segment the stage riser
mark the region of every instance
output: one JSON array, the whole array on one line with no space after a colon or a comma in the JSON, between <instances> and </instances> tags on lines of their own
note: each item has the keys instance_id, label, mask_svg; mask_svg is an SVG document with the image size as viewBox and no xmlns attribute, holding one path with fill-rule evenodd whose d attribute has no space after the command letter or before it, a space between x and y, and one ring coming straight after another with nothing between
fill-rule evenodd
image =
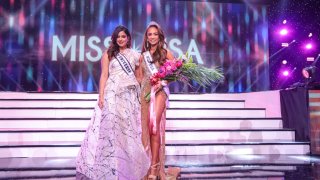
<instances>
[{"instance_id":1,"label":"stage riser","mask_svg":"<svg viewBox=\"0 0 320 180\"><path fill-rule=\"evenodd\" d=\"M184 130L203 129L210 129L214 130L221 129L232 129L230 130L239 129L282 129L282 120L276 120L271 119L261 120L257 119L249 120L233 120L225 119L227 120L220 119L218 120L166 120L166 130L179 130L186 129ZM73 120L0 120L0 127L12 128L25 129L86 129L90 121L91 120L78 120Z\"/></svg>"},{"instance_id":2,"label":"stage riser","mask_svg":"<svg viewBox=\"0 0 320 180\"><path fill-rule=\"evenodd\" d=\"M174 109L167 109L167 118L261 118L265 117L265 110L259 110L237 109L235 110L229 109ZM0 109L1 118L90 118L93 113L93 109Z\"/></svg>"},{"instance_id":3,"label":"stage riser","mask_svg":"<svg viewBox=\"0 0 320 180\"><path fill-rule=\"evenodd\" d=\"M88 99L95 100L99 97L97 93L32 93L12 92L0 92L0 99ZM234 100L235 98L234 97L236 96L230 96L230 94L222 94L218 93L220 94L170 94L170 100Z\"/></svg>"},{"instance_id":4,"label":"stage riser","mask_svg":"<svg viewBox=\"0 0 320 180\"><path fill-rule=\"evenodd\" d=\"M308 143L296 143L294 130L282 130L282 119L270 115L267 119L266 109L262 106L265 104L270 108L266 101L261 101L257 94L253 95L260 102L254 102L250 99L248 105L244 102L245 97L248 100L250 94L171 94L170 99L170 107L167 111L166 134L166 149L167 155L194 155L247 154L308 154L310 150ZM76 157L79 147L84 137L84 132L88 125L93 112L93 108L96 104L97 94L65 93L0 93L0 157ZM267 93L262 96L267 96Z\"/></svg>"},{"instance_id":5,"label":"stage riser","mask_svg":"<svg viewBox=\"0 0 320 180\"><path fill-rule=\"evenodd\" d=\"M265 166L261 165L257 166L253 165L252 166L238 165L231 165L233 166L211 167L193 167L181 168L181 172L186 173L190 173L194 172L199 173L207 172L218 173L228 171L252 171L256 170L273 171L293 171L297 169L295 166ZM31 168L27 166L25 167L24 167L19 166L14 168L20 170L8 170L4 172L0 170L0 177L3 177L3 175L10 176L10 174L15 175L23 176L28 175L48 175L53 174L57 172L59 172L59 174L72 174L76 175L74 170L24 170L26 168L30 169ZM73 163L71 167L64 167L67 169L75 169L74 161ZM44 164L39 164L39 165L34 168L37 168ZM50 168L54 169L54 167L48 167L48 169L51 169ZM61 167L56 167L59 168L64 169Z\"/></svg>"},{"instance_id":6,"label":"stage riser","mask_svg":"<svg viewBox=\"0 0 320 180\"><path fill-rule=\"evenodd\" d=\"M253 142L276 141L294 141L295 137L294 136L294 132L292 131L245 131L241 132L237 131L231 132L226 131L224 132L219 131L217 132L166 132L166 140L169 141L173 141L177 142L178 145L180 143L176 141L183 141L181 142L192 141L198 141L204 143L204 142L209 143L210 141L213 142L230 142L228 143L237 142Z\"/></svg>"},{"instance_id":7,"label":"stage riser","mask_svg":"<svg viewBox=\"0 0 320 180\"><path fill-rule=\"evenodd\" d=\"M36 100L25 101L21 100L11 101L2 100L1 102L0 100L0 107L19 107L26 108L30 107L53 108L92 108L97 104L96 100L89 100L85 101L81 100L76 101L60 100L49 100L51 101L45 100L38 101ZM230 102L212 101L214 102L199 101L193 102L195 101L170 101L169 104L170 104L170 108L244 108L244 102Z\"/></svg>"},{"instance_id":8,"label":"stage riser","mask_svg":"<svg viewBox=\"0 0 320 180\"><path fill-rule=\"evenodd\" d=\"M196 172L200 173L205 172L216 172L216 173L228 171L249 171L256 170L275 171L293 171L297 169L295 166L265 166L261 165L257 167L258 166L252 165L253 166L238 165L239 166L235 165L231 166L213 167L193 167L181 168L181 171L185 173L189 173Z\"/></svg>"},{"instance_id":9,"label":"stage riser","mask_svg":"<svg viewBox=\"0 0 320 180\"><path fill-rule=\"evenodd\" d=\"M208 154L210 155L180 156L182 155L172 156L166 156L166 163L171 166L178 166L184 162L184 167L196 168L200 166L207 167L213 167L217 168L221 167L244 168L257 167L254 165L258 165L277 166L283 166L288 165L292 166L299 165L307 165L311 163L316 160L308 155L284 155L272 154L270 155L266 154L262 155L248 154L250 155L242 154L226 154L222 155L220 154L214 155ZM251 166L245 166L247 165L253 165Z\"/></svg>"},{"instance_id":10,"label":"stage riser","mask_svg":"<svg viewBox=\"0 0 320 180\"><path fill-rule=\"evenodd\" d=\"M166 166L181 166L181 176L186 177L190 176L195 177L198 175L206 175L210 177L214 175L226 175L227 172L231 177L226 176L222 179L235 179L235 177L240 177L246 174L247 176L246 180L251 179L261 179L257 177L258 173L270 173L269 177L274 176L278 173L288 172L298 170L295 165L302 166L310 165L310 160L305 156L279 155L240 155L234 156L222 155L206 155L202 156L166 156ZM59 158L43 158L45 157L38 158L34 157L32 158L0 158L0 176L4 179L12 179L9 177L18 177L22 179L31 179L27 177L40 177L40 174L44 179L48 179L50 176L55 177L55 173L60 175L64 175L75 179L75 157ZM267 174L259 174L263 176ZM272 174L274 171L276 174ZM60 177L56 179L62 179Z\"/></svg>"},{"instance_id":11,"label":"stage riser","mask_svg":"<svg viewBox=\"0 0 320 180\"><path fill-rule=\"evenodd\" d=\"M75 179L75 170L51 170L33 171L30 170L26 171L11 171L1 172L0 170L0 177L3 179L15 179L19 178L24 179L39 179L41 178L46 179L45 176L48 179L51 179L51 177L55 177L60 180L60 179L64 180L68 179L65 177L69 177L70 180L73 178L73 180ZM61 176L63 177L58 177Z\"/></svg>"},{"instance_id":12,"label":"stage riser","mask_svg":"<svg viewBox=\"0 0 320 180\"><path fill-rule=\"evenodd\" d=\"M310 151L309 145L290 145L286 144L268 145L257 145L253 144L249 145L232 145L228 144L230 145L210 145L204 146L206 145L199 146L193 145L195 146L166 146L166 154L169 155L194 155L217 154L234 154L232 155L239 154L254 154L258 155L267 154L291 154L296 155L300 154L300 155L309 153Z\"/></svg>"},{"instance_id":13,"label":"stage riser","mask_svg":"<svg viewBox=\"0 0 320 180\"><path fill-rule=\"evenodd\" d=\"M301 155L297 156L289 155L222 155L203 155L201 156L166 156L166 165L171 166L178 166L182 168L185 172L195 171L199 172L204 171L220 171L242 169L255 169L259 168L265 170L295 170L297 165L307 165L311 163L313 159L308 156ZM23 170L30 169L34 170L45 169L75 169L75 161L76 161L74 157L60 158L56 158L35 157L31 158L0 158L0 171L11 170L13 171L19 169Z\"/></svg>"},{"instance_id":14,"label":"stage riser","mask_svg":"<svg viewBox=\"0 0 320 180\"><path fill-rule=\"evenodd\" d=\"M248 142L281 141L285 141L289 142L294 141L294 132L290 131L247 131L241 132L233 131L235 132L225 131L220 131L216 132L212 131L213 132L166 132L166 141L170 143L177 144L184 143L190 141L198 141L199 143L218 142L224 142L228 143L239 142ZM0 140L1 144L5 143L14 142L39 142L52 141L56 142L73 141L79 141L79 145L84 137L84 132L12 132L10 133L0 133Z\"/></svg>"},{"instance_id":15,"label":"stage riser","mask_svg":"<svg viewBox=\"0 0 320 180\"><path fill-rule=\"evenodd\" d=\"M203 173L199 174L195 173L191 174L181 174L181 178L183 179L185 178L189 179L193 179L206 178L204 179L213 178L223 179L225 180L226 178L235 179L242 178L247 179L262 180L279 179L283 179L285 175L285 173L283 172L275 172L255 171L250 171L250 173L246 172L237 172L231 173L233 172L219 173Z\"/></svg>"},{"instance_id":16,"label":"stage riser","mask_svg":"<svg viewBox=\"0 0 320 180\"><path fill-rule=\"evenodd\" d=\"M194 177L197 173L201 173L201 175L207 175L207 177L212 177L212 173L217 173L221 174L221 172L226 172L230 171L231 172L237 170L237 175L240 176L247 174L248 176L248 171L251 171L250 175L267 175L265 174L257 173L262 170L266 173L269 171L270 175L278 175L279 171L292 171L296 169L294 166L283 166L285 167L279 166L270 167L266 166L260 166L257 168L251 167L240 169L236 169L228 167L214 167L212 168L202 167L198 170L194 168L181 168L182 173L181 177ZM22 170L15 170L17 171L11 170L13 171L0 171L0 177L3 178L7 179L16 178L24 178L29 179L28 177L32 178L41 177L57 177L57 173L61 176L67 176L75 178L75 170L26 170L20 171ZM229 173L227 174L234 177L234 173ZM275 174L272 174L272 171L276 171ZM60 180L63 177L59 177Z\"/></svg>"},{"instance_id":17,"label":"stage riser","mask_svg":"<svg viewBox=\"0 0 320 180\"><path fill-rule=\"evenodd\" d=\"M266 117L266 115L265 110L255 110L239 109L235 110L221 109L215 110L217 109L211 110L195 110L191 109L187 110L169 110L171 109L167 110L167 117L170 118L255 118Z\"/></svg>"},{"instance_id":18,"label":"stage riser","mask_svg":"<svg viewBox=\"0 0 320 180\"><path fill-rule=\"evenodd\" d=\"M178 129L176 130L183 129L189 130L196 129L280 129L283 127L282 124L282 120L275 120L271 119L261 120L254 119L250 120L231 120L227 119L229 120L167 120L166 123L166 129Z\"/></svg>"},{"instance_id":19,"label":"stage riser","mask_svg":"<svg viewBox=\"0 0 320 180\"><path fill-rule=\"evenodd\" d=\"M254 154L258 155L267 154L287 154L300 155L309 153L309 145L212 145L210 146L166 146L166 155L198 155L213 154L217 155L234 154ZM9 147L7 148L0 148L0 158L9 157L75 157L78 153L80 147L26 147L14 148Z\"/></svg>"}]
</instances>

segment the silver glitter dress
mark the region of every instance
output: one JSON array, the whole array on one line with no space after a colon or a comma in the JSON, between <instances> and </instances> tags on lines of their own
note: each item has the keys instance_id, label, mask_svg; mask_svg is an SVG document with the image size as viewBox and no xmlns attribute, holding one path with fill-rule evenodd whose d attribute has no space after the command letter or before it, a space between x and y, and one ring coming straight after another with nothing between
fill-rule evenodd
<instances>
[{"instance_id":1,"label":"silver glitter dress","mask_svg":"<svg viewBox=\"0 0 320 180\"><path fill-rule=\"evenodd\" d=\"M113 58L109 64L109 75L104 93L105 104L102 110L96 106L91 120L88 127L78 155L76 161L77 179L84 179L88 178L93 179L126 179L135 180L142 179L147 172L150 165L150 161L142 144L141 135L141 109L139 101L139 86L134 76L128 76L121 67L117 60ZM133 69L138 65L140 54L131 49L126 49L122 54L128 59Z\"/></svg>"}]
</instances>

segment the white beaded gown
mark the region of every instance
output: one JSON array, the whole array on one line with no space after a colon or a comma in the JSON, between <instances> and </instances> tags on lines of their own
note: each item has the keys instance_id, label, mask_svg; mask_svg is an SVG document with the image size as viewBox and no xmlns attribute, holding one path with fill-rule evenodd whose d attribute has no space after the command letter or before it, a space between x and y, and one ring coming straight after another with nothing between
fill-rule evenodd
<instances>
[{"instance_id":1,"label":"white beaded gown","mask_svg":"<svg viewBox=\"0 0 320 180\"><path fill-rule=\"evenodd\" d=\"M127 75L121 67L117 60L113 58L109 64L109 75L104 93L105 104L101 111L97 104L88 127L78 155L76 161L77 179L103 179L118 180L122 179L135 180L142 179L147 173L150 164L150 160L147 155L142 143L141 136L142 131L141 124L141 109L139 101L139 97L140 87L134 76ZM128 59L133 69L138 65L140 54L130 48L121 53Z\"/></svg>"}]
</instances>

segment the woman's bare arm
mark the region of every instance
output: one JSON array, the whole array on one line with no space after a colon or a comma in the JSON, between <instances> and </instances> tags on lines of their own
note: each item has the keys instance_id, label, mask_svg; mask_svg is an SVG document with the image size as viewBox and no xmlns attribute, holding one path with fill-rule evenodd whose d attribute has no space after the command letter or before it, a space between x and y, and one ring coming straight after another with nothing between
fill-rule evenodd
<instances>
[{"instance_id":1,"label":"woman's bare arm","mask_svg":"<svg viewBox=\"0 0 320 180\"><path fill-rule=\"evenodd\" d=\"M135 71L135 75L138 82L140 84L142 83L143 75L143 71L142 66L143 56L140 56L139 60L139 64L140 65L136 66Z\"/></svg>"},{"instance_id":2,"label":"woman's bare arm","mask_svg":"<svg viewBox=\"0 0 320 180\"><path fill-rule=\"evenodd\" d=\"M104 53L101 60L101 69L102 69L100 77L99 86L99 107L101 108L103 107L104 97L104 91L109 74L109 59L107 53Z\"/></svg>"}]
</instances>

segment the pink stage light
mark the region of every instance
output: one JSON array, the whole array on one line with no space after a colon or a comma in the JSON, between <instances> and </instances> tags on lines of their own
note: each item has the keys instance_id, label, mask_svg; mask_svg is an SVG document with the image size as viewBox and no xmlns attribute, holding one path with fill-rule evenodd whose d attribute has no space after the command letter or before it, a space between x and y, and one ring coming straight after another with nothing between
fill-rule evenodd
<instances>
[{"instance_id":1,"label":"pink stage light","mask_svg":"<svg viewBox=\"0 0 320 180\"><path fill-rule=\"evenodd\" d=\"M284 60L283 59L282 64L286 65L284 64L287 64L287 60Z\"/></svg>"},{"instance_id":2,"label":"pink stage light","mask_svg":"<svg viewBox=\"0 0 320 180\"><path fill-rule=\"evenodd\" d=\"M313 45L310 43L309 43L305 45L305 48L309 50L310 49L312 49Z\"/></svg>"},{"instance_id":3,"label":"pink stage light","mask_svg":"<svg viewBox=\"0 0 320 180\"><path fill-rule=\"evenodd\" d=\"M281 29L283 30L279 30L281 31L279 32L281 36L284 36L288 34L288 30L286 29Z\"/></svg>"},{"instance_id":4,"label":"pink stage light","mask_svg":"<svg viewBox=\"0 0 320 180\"><path fill-rule=\"evenodd\" d=\"M288 76L289 75L289 71L286 70L282 72L283 76Z\"/></svg>"}]
</instances>

